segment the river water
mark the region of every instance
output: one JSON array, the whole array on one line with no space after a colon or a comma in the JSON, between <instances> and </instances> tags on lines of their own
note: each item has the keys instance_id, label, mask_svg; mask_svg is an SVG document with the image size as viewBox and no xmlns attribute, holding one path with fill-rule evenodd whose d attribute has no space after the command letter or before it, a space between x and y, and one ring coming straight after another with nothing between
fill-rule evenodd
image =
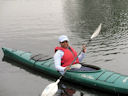
<instances>
[{"instance_id":1,"label":"river water","mask_svg":"<svg viewBox=\"0 0 128 96\"><path fill-rule=\"evenodd\" d=\"M70 40L70 45L75 48L78 53L81 49L81 44L87 42L94 31L98 26L101 22L103 24L101 32L91 43L87 48L86 57L83 61L87 64L91 64L123 74L128 75L128 65L127 63L128 55L128 1L126 0L0 0L0 47L7 47L27 51L35 53L42 53L51 57L54 55L54 49L58 44L58 37L63 34L68 36ZM39 96L44 88L50 83L55 81L55 79L39 73L30 69L20 66L14 62L8 62L2 61L3 55L2 49L0 52L0 96ZM95 90L80 86L69 84L66 85L71 88L75 88L75 91L72 91L73 95L71 96L113 96L107 93L101 92Z\"/></svg>"}]
</instances>

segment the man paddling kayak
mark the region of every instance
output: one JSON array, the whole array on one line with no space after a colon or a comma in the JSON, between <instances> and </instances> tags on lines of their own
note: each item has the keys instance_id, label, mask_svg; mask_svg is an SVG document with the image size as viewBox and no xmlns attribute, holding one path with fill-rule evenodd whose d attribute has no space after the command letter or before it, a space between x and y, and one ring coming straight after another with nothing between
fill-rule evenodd
<instances>
[{"instance_id":1,"label":"man paddling kayak","mask_svg":"<svg viewBox=\"0 0 128 96\"><path fill-rule=\"evenodd\" d=\"M85 56L86 49L85 45L82 46L82 50L83 49L81 53L75 61L71 67L71 68L69 66L77 55L77 52L70 46L69 45L69 40L67 36L63 35L61 35L58 40L60 45L60 47L56 47L55 50L54 58L54 62L56 70L58 70L60 72L64 72L65 70L69 70L72 68L78 68L78 70L81 66L79 63L82 61Z\"/></svg>"}]
</instances>

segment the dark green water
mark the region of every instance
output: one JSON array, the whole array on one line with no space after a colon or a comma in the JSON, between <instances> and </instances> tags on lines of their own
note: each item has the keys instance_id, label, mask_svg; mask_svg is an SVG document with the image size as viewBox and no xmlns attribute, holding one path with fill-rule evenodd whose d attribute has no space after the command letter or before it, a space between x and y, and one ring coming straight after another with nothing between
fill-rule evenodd
<instances>
[{"instance_id":1,"label":"dark green water","mask_svg":"<svg viewBox=\"0 0 128 96\"><path fill-rule=\"evenodd\" d=\"M95 38L87 49L86 57L83 62L94 65L117 72L123 74L128 75L128 65L127 63L128 55L128 1L126 0L35 0L0 0L0 47L7 47L26 51L30 51L34 53L42 53L50 56L50 57L54 55L54 49L58 44L57 40L59 36L63 34L67 35L70 39L70 43L79 53L81 46L81 44L88 41L90 37L100 23L103 24L101 32L98 37ZM3 54L1 49L0 54L0 96L39 96L44 88L50 83L55 81L55 79L46 76L37 72L18 65L13 62L2 62ZM96 90L89 89L85 87L78 86L70 84L64 84L70 88L75 88L75 92L73 96L114 96L104 92L100 92Z\"/></svg>"}]
</instances>

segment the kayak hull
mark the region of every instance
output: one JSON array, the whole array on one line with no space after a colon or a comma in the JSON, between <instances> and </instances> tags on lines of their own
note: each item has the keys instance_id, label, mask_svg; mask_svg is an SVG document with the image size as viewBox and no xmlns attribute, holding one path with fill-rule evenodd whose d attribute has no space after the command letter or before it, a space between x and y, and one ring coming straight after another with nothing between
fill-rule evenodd
<instances>
[{"instance_id":1,"label":"kayak hull","mask_svg":"<svg viewBox=\"0 0 128 96\"><path fill-rule=\"evenodd\" d=\"M124 75L114 72L104 69L95 66L83 65L86 67L91 67L95 69L96 70L90 71L76 71L70 70L72 71L67 71L64 77L64 79L69 80L67 81L72 81L79 84L93 88L109 92L116 93L128 94L128 76ZM4 56L14 60L22 63L28 66L36 69L47 74L49 74L53 76L58 77L62 75L57 71L56 70L54 65L53 58L51 58L39 61L39 60L36 61L32 59L31 58L33 54L29 52L19 51L21 50L16 50L8 48L2 48L3 52L4 52Z\"/></svg>"}]
</instances>

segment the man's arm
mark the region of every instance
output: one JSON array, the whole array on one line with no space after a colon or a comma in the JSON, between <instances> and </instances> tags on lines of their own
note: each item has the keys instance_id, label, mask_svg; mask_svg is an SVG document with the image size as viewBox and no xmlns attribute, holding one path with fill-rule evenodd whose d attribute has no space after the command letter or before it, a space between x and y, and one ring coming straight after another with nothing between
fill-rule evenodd
<instances>
[{"instance_id":1,"label":"man's arm","mask_svg":"<svg viewBox=\"0 0 128 96\"><path fill-rule=\"evenodd\" d=\"M59 50L55 52L57 53L54 54L54 62L56 70L61 71L65 71L63 70L67 67L62 67L61 64L61 58L63 57L64 53L63 51Z\"/></svg>"}]
</instances>

